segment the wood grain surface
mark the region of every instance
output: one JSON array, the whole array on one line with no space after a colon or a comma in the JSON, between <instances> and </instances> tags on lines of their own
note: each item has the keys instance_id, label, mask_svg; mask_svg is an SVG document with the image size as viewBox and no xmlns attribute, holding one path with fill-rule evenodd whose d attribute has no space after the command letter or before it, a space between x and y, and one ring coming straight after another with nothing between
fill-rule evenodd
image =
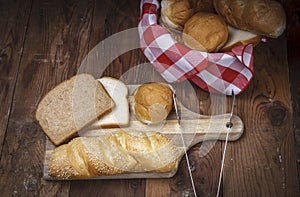
<instances>
[{"instance_id":1,"label":"wood grain surface","mask_svg":"<svg viewBox=\"0 0 300 197\"><path fill-rule=\"evenodd\" d=\"M31 6L32 2L29 1L25 2L19 1L15 3L8 1L1 1L0 14L0 25L1 27L0 32L1 36L0 43L0 98L1 105L0 112L0 143L3 144L4 140L11 109L18 73L20 66L20 62L22 55L23 50L23 46L26 34L28 20ZM2 153L2 147L1 145L0 150Z\"/></svg>"},{"instance_id":2,"label":"wood grain surface","mask_svg":"<svg viewBox=\"0 0 300 197\"><path fill-rule=\"evenodd\" d=\"M1 196L154 196L193 196L192 186L188 172L185 157L181 160L178 171L174 177L165 179L129 179L73 181L47 181L43 179L43 163L45 155L45 135L34 117L36 107L41 98L58 83L80 72L94 73L96 77L109 76L119 78L127 84L138 84L150 81L163 81L138 48L137 32L129 30L136 27L139 14L139 1L127 0L88 0L84 1L76 0L46 0L24 1L18 0L8 1L0 0L0 105L0 188ZM299 131L299 100L300 96L299 85L300 66L298 37L300 20L299 15L299 1L289 0L283 2L287 13L288 27L284 35L277 39L271 39L265 43L260 43L255 49L255 76L246 91L237 96L234 113L243 119L245 130L243 136L237 141L228 144L221 189L221 196L299 196L299 168ZM224 142L204 141L193 146L188 152L195 184L198 196L216 196ZM174 84L179 98L185 106L191 110L206 115L222 112L230 112L231 97L213 97L187 81L180 84ZM102 41L123 31L125 39L113 39L101 45ZM121 51L123 45L129 46L132 50ZM121 54L114 58L115 54ZM92 50L96 48L98 52Z\"/></svg>"},{"instance_id":3,"label":"wood grain surface","mask_svg":"<svg viewBox=\"0 0 300 197\"><path fill-rule=\"evenodd\" d=\"M287 36L288 64L289 62L289 75L291 84L295 84L296 85L291 85L292 102L293 112L293 128L295 133L296 147L296 151L298 171L298 176L300 179L300 112L299 114L300 108L300 86L296 84L300 84L300 60L299 56L300 52L300 44L299 40L300 28L300 2L295 0L287 0L286 3L286 12L288 21Z\"/></svg>"}]
</instances>

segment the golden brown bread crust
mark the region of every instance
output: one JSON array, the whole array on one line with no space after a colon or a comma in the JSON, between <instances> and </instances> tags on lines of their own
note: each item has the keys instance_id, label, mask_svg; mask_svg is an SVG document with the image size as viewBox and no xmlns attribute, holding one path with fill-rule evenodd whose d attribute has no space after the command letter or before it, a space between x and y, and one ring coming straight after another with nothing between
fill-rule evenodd
<instances>
[{"instance_id":1,"label":"golden brown bread crust","mask_svg":"<svg viewBox=\"0 0 300 197\"><path fill-rule=\"evenodd\" d=\"M219 14L225 18L228 23L235 27L240 29L249 31L257 34L274 38L278 37L282 34L286 27L286 18L284 9L280 3L272 0L250 0L252 1L244 0L214 0L214 5L215 9Z\"/></svg>"},{"instance_id":2,"label":"golden brown bread crust","mask_svg":"<svg viewBox=\"0 0 300 197\"><path fill-rule=\"evenodd\" d=\"M165 27L170 30L173 30L182 31L185 23L191 17L197 12L201 11L202 12L214 12L214 8L213 1L209 0L162 0L161 5L162 9L161 10L161 14L160 23Z\"/></svg>"},{"instance_id":3,"label":"golden brown bread crust","mask_svg":"<svg viewBox=\"0 0 300 197\"><path fill-rule=\"evenodd\" d=\"M138 87L134 93L133 98L133 110L135 115L137 119L144 123L148 124L157 123L161 122L166 119L172 108L173 104L173 93L169 86L165 84L157 82L153 82L151 83L144 84Z\"/></svg>"},{"instance_id":4,"label":"golden brown bread crust","mask_svg":"<svg viewBox=\"0 0 300 197\"><path fill-rule=\"evenodd\" d=\"M170 139L160 133L154 132L149 132L145 133L141 132L126 132L121 130L116 132L104 134L98 137L79 137L74 139L67 144L62 145L56 148L52 153L48 166L48 175L61 179L71 179L90 178L98 176L113 175L128 172L169 172L177 169L180 152Z\"/></svg>"},{"instance_id":5,"label":"golden brown bread crust","mask_svg":"<svg viewBox=\"0 0 300 197\"><path fill-rule=\"evenodd\" d=\"M134 172L143 172L147 171L154 172L168 172L176 170L178 163L178 159L180 155L180 151L172 142L169 138L158 132L140 132L136 131L128 132L120 131L110 136L110 140L115 140L120 142L120 146L130 154L137 162L133 169L128 170Z\"/></svg>"},{"instance_id":6,"label":"golden brown bread crust","mask_svg":"<svg viewBox=\"0 0 300 197\"><path fill-rule=\"evenodd\" d=\"M121 170L114 167L106 164L103 160L96 157L94 153L90 150L88 146L84 146L88 143L91 144L96 144L94 138L77 137L72 140L67 144L62 145L58 147L52 152L48 167L48 173L50 176L62 179L87 178L98 176L117 174L122 172ZM94 145L96 149L98 145Z\"/></svg>"},{"instance_id":7,"label":"golden brown bread crust","mask_svg":"<svg viewBox=\"0 0 300 197\"><path fill-rule=\"evenodd\" d=\"M163 0L161 3L162 8L161 11L161 21L164 25L166 27L169 29L175 30L182 31L183 27L185 23L194 13L194 9L188 0L182 0L178 1L174 0Z\"/></svg>"},{"instance_id":8,"label":"golden brown bread crust","mask_svg":"<svg viewBox=\"0 0 300 197\"><path fill-rule=\"evenodd\" d=\"M186 45L191 48L197 50L211 52L215 52L219 50L226 42L228 38L228 27L225 21L219 16L215 14L211 13L202 12L198 12L189 19L185 24L182 37L185 44Z\"/></svg>"}]
</instances>

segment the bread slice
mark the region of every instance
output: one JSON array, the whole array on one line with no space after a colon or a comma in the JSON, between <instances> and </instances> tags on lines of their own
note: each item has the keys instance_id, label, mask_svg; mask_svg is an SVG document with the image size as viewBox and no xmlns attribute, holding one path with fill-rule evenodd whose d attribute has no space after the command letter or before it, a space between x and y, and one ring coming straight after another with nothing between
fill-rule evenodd
<instances>
[{"instance_id":1,"label":"bread slice","mask_svg":"<svg viewBox=\"0 0 300 197\"><path fill-rule=\"evenodd\" d=\"M128 89L126 85L121 81L117 79L110 77L104 77L99 79L98 79L104 87L113 100L115 104L115 106L109 114L107 114L99 119L95 122L91 124L88 128L89 129L105 128L110 127L123 127L128 125L130 116L129 110L128 95Z\"/></svg>"},{"instance_id":2,"label":"bread slice","mask_svg":"<svg viewBox=\"0 0 300 197\"><path fill-rule=\"evenodd\" d=\"M86 74L79 74L59 84L45 95L38 105L35 116L37 120L48 137L55 145L59 145L67 141L73 137L76 136L78 131L91 122L113 109L114 103L113 101L99 81L95 80L93 76Z\"/></svg>"},{"instance_id":3,"label":"bread slice","mask_svg":"<svg viewBox=\"0 0 300 197\"><path fill-rule=\"evenodd\" d=\"M250 44L250 43L255 44L259 43L261 39L261 36L258 35L250 32L238 29L235 28L229 25L228 24L229 36L227 41L220 51L221 52L226 52L231 50L232 48L236 46Z\"/></svg>"}]
</instances>

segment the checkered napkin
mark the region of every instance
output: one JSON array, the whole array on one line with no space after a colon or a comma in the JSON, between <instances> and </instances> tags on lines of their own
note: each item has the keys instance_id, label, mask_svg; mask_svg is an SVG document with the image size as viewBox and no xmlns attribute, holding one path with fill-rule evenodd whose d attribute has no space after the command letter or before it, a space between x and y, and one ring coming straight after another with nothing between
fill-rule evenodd
<instances>
[{"instance_id":1,"label":"checkered napkin","mask_svg":"<svg viewBox=\"0 0 300 197\"><path fill-rule=\"evenodd\" d=\"M228 95L232 95L232 91L236 94L241 93L248 85L253 77L253 45L251 44L244 46L237 46L230 51L225 53L209 53L193 50L179 43L174 39L172 37L165 28L157 24L158 18L157 12L160 5L157 0L141 0L141 13L138 26L140 39L140 47L147 58L164 79L169 83L178 82L189 79L201 88L207 91L215 93L219 93Z\"/></svg>"}]
</instances>

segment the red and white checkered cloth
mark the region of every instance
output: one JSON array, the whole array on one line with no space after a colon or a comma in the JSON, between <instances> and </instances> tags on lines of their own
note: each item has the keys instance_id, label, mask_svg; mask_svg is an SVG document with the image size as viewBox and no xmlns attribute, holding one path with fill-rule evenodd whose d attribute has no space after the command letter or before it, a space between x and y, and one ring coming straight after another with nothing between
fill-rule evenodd
<instances>
[{"instance_id":1,"label":"red and white checkered cloth","mask_svg":"<svg viewBox=\"0 0 300 197\"><path fill-rule=\"evenodd\" d=\"M237 46L230 51L225 53L209 53L193 50L175 41L165 28L157 24L158 18L157 11L160 5L157 0L141 0L141 12L139 24L140 45L143 52L147 58L164 79L169 83L178 82L188 79L192 81L201 88L207 91L215 93L220 93L228 95L232 95L232 91L236 94L241 93L248 85L253 77L253 45L251 44L244 46Z\"/></svg>"}]
</instances>

